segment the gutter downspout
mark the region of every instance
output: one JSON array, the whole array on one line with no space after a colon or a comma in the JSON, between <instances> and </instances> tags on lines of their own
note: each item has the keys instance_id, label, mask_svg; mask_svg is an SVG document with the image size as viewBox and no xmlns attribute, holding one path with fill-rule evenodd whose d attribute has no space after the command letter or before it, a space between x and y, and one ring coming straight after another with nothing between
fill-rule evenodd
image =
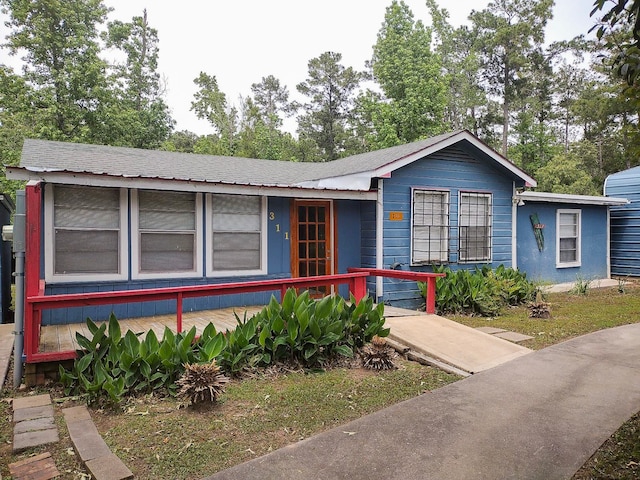
<instances>
[{"instance_id":1,"label":"gutter downspout","mask_svg":"<svg viewBox=\"0 0 640 480\"><path fill-rule=\"evenodd\" d=\"M606 236L606 251L607 273L607 278L610 279L611 277L611 238L610 207L607 207Z\"/></svg>"},{"instance_id":2,"label":"gutter downspout","mask_svg":"<svg viewBox=\"0 0 640 480\"><path fill-rule=\"evenodd\" d=\"M376 269L383 269L384 251L383 253L384 245L384 211L383 188L383 179L379 177L378 182L376 205ZM383 278L377 275L376 280L376 304L382 298L384 293L383 288Z\"/></svg>"},{"instance_id":3,"label":"gutter downspout","mask_svg":"<svg viewBox=\"0 0 640 480\"><path fill-rule=\"evenodd\" d=\"M15 284L16 288L14 330L14 364L13 385L14 389L18 389L21 384L23 373L24 329L24 303L25 299L24 278L25 252L25 234L26 230L25 217L25 190L20 190L16 192L16 211L14 217L13 247L15 254Z\"/></svg>"}]
</instances>

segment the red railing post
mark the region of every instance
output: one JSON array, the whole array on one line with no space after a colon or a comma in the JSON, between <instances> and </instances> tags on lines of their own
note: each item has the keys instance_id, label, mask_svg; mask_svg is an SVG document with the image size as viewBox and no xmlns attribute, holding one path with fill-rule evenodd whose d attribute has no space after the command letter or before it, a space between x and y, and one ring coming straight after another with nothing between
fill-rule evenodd
<instances>
[{"instance_id":1,"label":"red railing post","mask_svg":"<svg viewBox=\"0 0 640 480\"><path fill-rule=\"evenodd\" d=\"M431 314L435 314L436 310L435 306L436 298L436 277L427 277L426 304L426 313Z\"/></svg>"},{"instance_id":2,"label":"red railing post","mask_svg":"<svg viewBox=\"0 0 640 480\"><path fill-rule=\"evenodd\" d=\"M177 324L176 328L178 333L182 332L183 328L182 322L183 304L183 297L182 293L177 293L176 300L176 318Z\"/></svg>"},{"instance_id":3,"label":"red railing post","mask_svg":"<svg viewBox=\"0 0 640 480\"><path fill-rule=\"evenodd\" d=\"M40 290L41 227L42 218L41 211L41 184L36 182L29 182L25 188L25 202L26 212L25 221L26 225L25 240L25 297L39 296ZM28 363L39 350L41 315L41 310L35 308L34 304L26 300L24 312L24 324L23 328L25 337L24 348ZM17 356L23 352L16 352Z\"/></svg>"},{"instance_id":4,"label":"red railing post","mask_svg":"<svg viewBox=\"0 0 640 480\"><path fill-rule=\"evenodd\" d=\"M367 292L366 289L366 277L356 277L350 279L349 285L350 293L352 293L358 303L363 297L365 297Z\"/></svg>"}]
</instances>

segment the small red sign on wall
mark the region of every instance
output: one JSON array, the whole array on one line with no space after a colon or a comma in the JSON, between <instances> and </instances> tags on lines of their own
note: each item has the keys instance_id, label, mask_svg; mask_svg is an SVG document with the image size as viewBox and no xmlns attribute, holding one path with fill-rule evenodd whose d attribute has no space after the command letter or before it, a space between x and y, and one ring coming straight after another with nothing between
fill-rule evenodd
<instances>
[{"instance_id":1,"label":"small red sign on wall","mask_svg":"<svg viewBox=\"0 0 640 480\"><path fill-rule=\"evenodd\" d=\"M389 215L389 220L392 221L402 221L403 219L403 212L397 211L391 211Z\"/></svg>"}]
</instances>

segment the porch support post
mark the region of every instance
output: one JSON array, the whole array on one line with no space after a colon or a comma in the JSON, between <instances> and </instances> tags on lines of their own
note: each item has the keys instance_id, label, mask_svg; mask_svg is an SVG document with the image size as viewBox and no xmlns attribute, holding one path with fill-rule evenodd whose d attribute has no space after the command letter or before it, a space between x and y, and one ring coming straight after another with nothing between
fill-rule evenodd
<instances>
[{"instance_id":1,"label":"porch support post","mask_svg":"<svg viewBox=\"0 0 640 480\"><path fill-rule=\"evenodd\" d=\"M26 217L25 260L25 294L27 298L40 295L40 271L41 249L42 201L42 188L40 182L30 181L25 188ZM41 320L41 311L27 300L25 304L24 318L25 350L27 362L31 360L34 354L38 354Z\"/></svg>"},{"instance_id":2,"label":"porch support post","mask_svg":"<svg viewBox=\"0 0 640 480\"><path fill-rule=\"evenodd\" d=\"M384 206L383 183L383 178L378 179L378 184L376 206L376 269L383 269L384 255ZM379 276L376 279L376 296L375 301L378 302L384 296L383 285L384 278Z\"/></svg>"}]
</instances>

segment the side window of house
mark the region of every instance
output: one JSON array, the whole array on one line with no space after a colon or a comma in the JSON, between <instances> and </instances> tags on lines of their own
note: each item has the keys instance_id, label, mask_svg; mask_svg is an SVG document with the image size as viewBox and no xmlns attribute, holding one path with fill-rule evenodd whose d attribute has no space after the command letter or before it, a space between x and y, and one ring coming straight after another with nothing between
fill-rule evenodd
<instances>
[{"instance_id":1,"label":"side window of house","mask_svg":"<svg viewBox=\"0 0 640 480\"><path fill-rule=\"evenodd\" d=\"M134 253L134 266L137 265L137 272L134 276L151 276L155 274L175 274L172 276L181 276L197 274L200 270L199 261L199 238L198 217L199 207L198 194L190 193L144 190L133 191L137 199L137 245L132 249Z\"/></svg>"},{"instance_id":2,"label":"side window of house","mask_svg":"<svg viewBox=\"0 0 640 480\"><path fill-rule=\"evenodd\" d=\"M557 267L566 267L579 266L581 263L580 249L581 245L581 210L558 210L557 215Z\"/></svg>"},{"instance_id":3,"label":"side window of house","mask_svg":"<svg viewBox=\"0 0 640 480\"><path fill-rule=\"evenodd\" d=\"M431 263L448 262L449 230L449 192L414 189L412 197L412 265Z\"/></svg>"},{"instance_id":4,"label":"side window of house","mask_svg":"<svg viewBox=\"0 0 640 480\"><path fill-rule=\"evenodd\" d=\"M492 242L492 198L491 194L484 193L460 192L459 219L459 260L462 262L479 262L490 261L492 256L491 248Z\"/></svg>"},{"instance_id":5,"label":"side window of house","mask_svg":"<svg viewBox=\"0 0 640 480\"><path fill-rule=\"evenodd\" d=\"M116 188L108 188L49 185L46 191L47 201L47 231L53 231L53 235L47 236L45 246L47 253L46 276L51 280L60 279L69 282L75 274L85 279L91 276L97 279L118 278L122 275L126 275L121 252L121 239L127 235L122 230L122 223L127 224L121 217L121 190Z\"/></svg>"},{"instance_id":6,"label":"side window of house","mask_svg":"<svg viewBox=\"0 0 640 480\"><path fill-rule=\"evenodd\" d=\"M259 273L264 273L266 268L265 253L265 209L263 197L254 196L213 194L208 197L208 204L207 211L211 213L208 222L209 228L210 250L209 273L214 275L240 273L238 274Z\"/></svg>"}]
</instances>

